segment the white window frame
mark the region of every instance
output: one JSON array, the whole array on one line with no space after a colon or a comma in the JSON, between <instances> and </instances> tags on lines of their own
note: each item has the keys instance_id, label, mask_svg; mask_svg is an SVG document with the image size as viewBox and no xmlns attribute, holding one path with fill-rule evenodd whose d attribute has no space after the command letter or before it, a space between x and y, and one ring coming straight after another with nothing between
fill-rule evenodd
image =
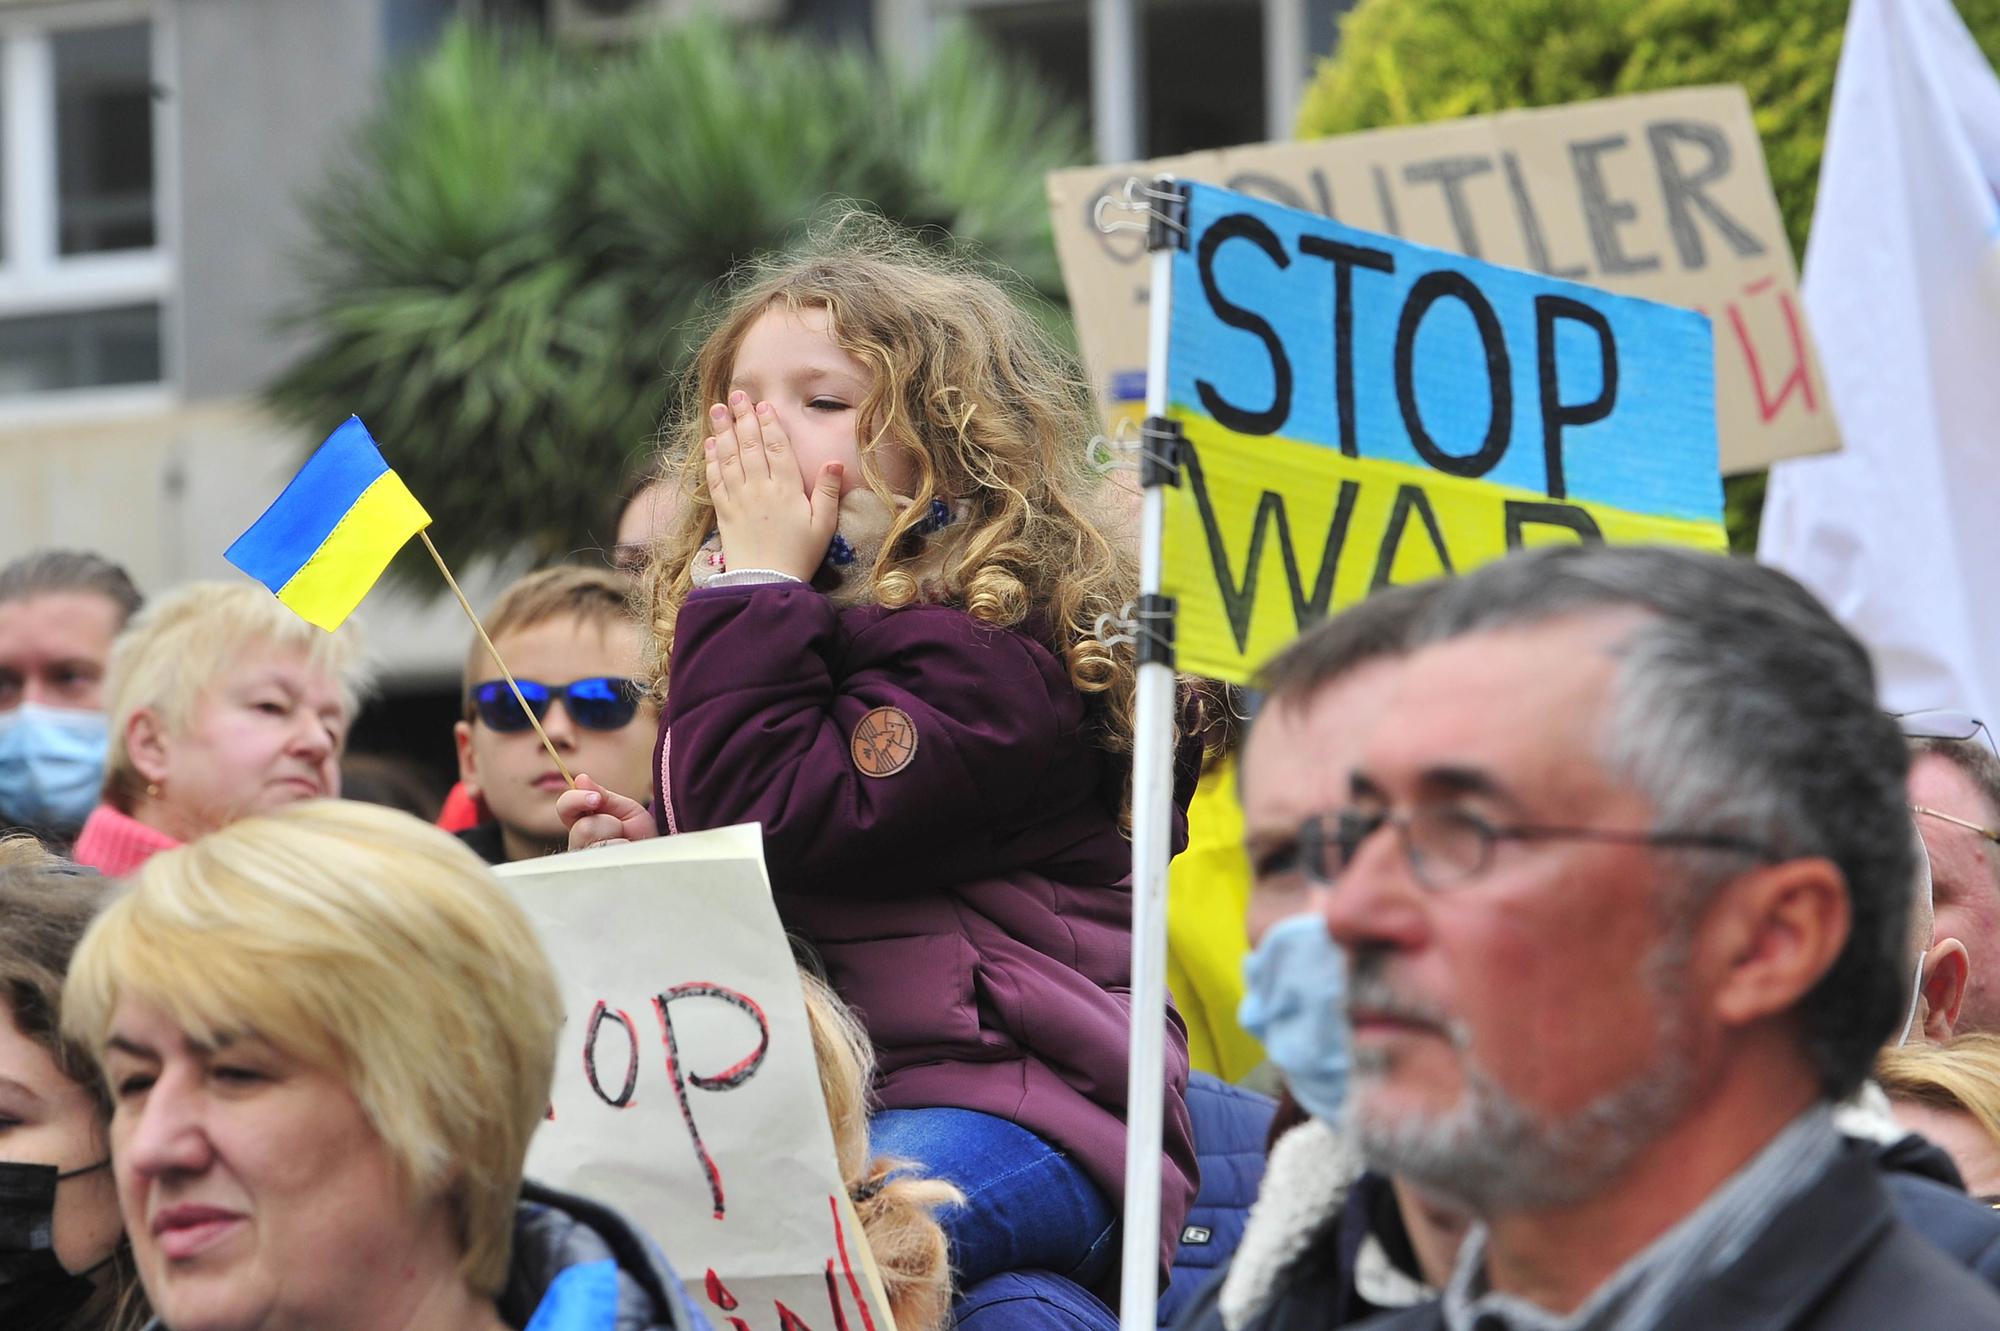
<instances>
[{"instance_id":1,"label":"white window frame","mask_svg":"<svg viewBox=\"0 0 2000 1331\"><path fill-rule=\"evenodd\" d=\"M143 21L149 24L151 77L155 86L171 86L172 37L166 5L160 0L79 0L58 5L0 2L0 229L0 320L151 304L160 306L161 378L151 383L53 389L0 396L0 423L43 417L71 418L103 412L118 415L173 403L177 361L170 308L175 286L172 226L174 189L172 100L154 103L153 128L155 243L151 249L72 255L60 254L54 51L52 39L57 33Z\"/></svg>"}]
</instances>

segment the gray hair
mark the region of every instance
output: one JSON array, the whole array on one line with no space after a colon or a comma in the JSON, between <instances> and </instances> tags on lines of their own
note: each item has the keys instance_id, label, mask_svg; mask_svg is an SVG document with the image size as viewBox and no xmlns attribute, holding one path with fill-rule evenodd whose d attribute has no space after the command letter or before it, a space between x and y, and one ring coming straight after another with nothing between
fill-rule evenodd
<instances>
[{"instance_id":1,"label":"gray hair","mask_svg":"<svg viewBox=\"0 0 2000 1331\"><path fill-rule=\"evenodd\" d=\"M1908 740L1913 758L1934 754L1958 768L1972 785L1987 806L1987 810L1978 814L1978 820L1989 823L2000 816L2000 757L1979 738L1957 740L1932 737L1914 737Z\"/></svg>"},{"instance_id":2,"label":"gray hair","mask_svg":"<svg viewBox=\"0 0 2000 1331\"><path fill-rule=\"evenodd\" d=\"M64 593L89 593L102 596L115 606L120 629L142 605L143 597L122 565L85 550L47 549L31 552L0 568L0 604L26 600L36 596Z\"/></svg>"},{"instance_id":3,"label":"gray hair","mask_svg":"<svg viewBox=\"0 0 2000 1331\"><path fill-rule=\"evenodd\" d=\"M1300 634L1257 672L1256 686L1271 701L1297 702L1370 661L1403 657L1410 649L1412 635L1419 619L1443 584L1440 580L1381 590Z\"/></svg>"},{"instance_id":4,"label":"gray hair","mask_svg":"<svg viewBox=\"0 0 2000 1331\"><path fill-rule=\"evenodd\" d=\"M1777 858L1825 857L1838 867L1847 885L1852 931L1835 963L1798 1005L1806 1051L1829 1098L1842 1098L1858 1087L1902 1016L1907 958L1903 956L1915 873L1906 790L1908 751L1896 723L1877 706L1874 674L1865 648L1791 577L1748 561L1667 548L1565 546L1520 553L1445 584L1416 627L1417 645L1578 615L1635 611L1644 616L1616 650L1620 665L1596 753L1606 774L1650 798L1662 828L1727 834L1761 843ZM1663 905L1671 929L1690 929L1710 894L1735 871L1720 852L1676 852L1688 883Z\"/></svg>"}]
</instances>

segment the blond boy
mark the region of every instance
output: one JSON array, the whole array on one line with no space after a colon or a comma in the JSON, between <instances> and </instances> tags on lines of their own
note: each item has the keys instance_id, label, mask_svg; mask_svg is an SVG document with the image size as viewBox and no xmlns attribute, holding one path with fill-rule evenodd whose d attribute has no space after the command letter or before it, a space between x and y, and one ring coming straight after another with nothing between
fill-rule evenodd
<instances>
[{"instance_id":1,"label":"blond boy","mask_svg":"<svg viewBox=\"0 0 2000 1331\"><path fill-rule=\"evenodd\" d=\"M587 772L612 790L648 790L658 710L641 696L642 630L627 608L633 584L625 574L585 567L559 567L529 575L504 590L486 620L488 631L570 772ZM565 781L505 684L489 652L475 640L468 654L464 683L464 718L455 725L461 781L484 809L481 823L459 835L492 863L512 862L562 850L567 836L554 808Z\"/></svg>"}]
</instances>

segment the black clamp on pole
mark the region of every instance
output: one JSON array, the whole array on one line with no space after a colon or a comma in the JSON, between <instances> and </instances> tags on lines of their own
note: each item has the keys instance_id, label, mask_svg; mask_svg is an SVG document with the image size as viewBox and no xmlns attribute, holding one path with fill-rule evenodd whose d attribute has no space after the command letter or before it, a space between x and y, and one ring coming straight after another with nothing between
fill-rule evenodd
<instances>
[{"instance_id":1,"label":"black clamp on pole","mask_svg":"<svg viewBox=\"0 0 2000 1331\"><path fill-rule=\"evenodd\" d=\"M1174 597L1148 592L1139 597L1134 608L1133 620L1136 643L1136 657L1139 665L1162 664L1171 669L1175 666L1175 627L1177 603Z\"/></svg>"},{"instance_id":2,"label":"black clamp on pole","mask_svg":"<svg viewBox=\"0 0 2000 1331\"><path fill-rule=\"evenodd\" d=\"M1180 486L1185 432L1179 422L1164 416L1149 416L1142 423L1140 435L1140 483L1142 487Z\"/></svg>"},{"instance_id":3,"label":"black clamp on pole","mask_svg":"<svg viewBox=\"0 0 2000 1331\"><path fill-rule=\"evenodd\" d=\"M1185 183L1164 175L1156 178L1144 191L1149 206L1147 232L1147 248L1149 252L1171 249L1185 250L1189 243L1188 211L1189 207L1189 190Z\"/></svg>"}]
</instances>

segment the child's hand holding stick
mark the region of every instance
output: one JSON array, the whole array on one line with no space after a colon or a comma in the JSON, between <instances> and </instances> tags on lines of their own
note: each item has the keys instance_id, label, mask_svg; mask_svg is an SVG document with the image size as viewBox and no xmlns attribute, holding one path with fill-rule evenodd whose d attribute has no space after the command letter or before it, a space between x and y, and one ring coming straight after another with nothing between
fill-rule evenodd
<instances>
[{"instance_id":1,"label":"child's hand holding stick","mask_svg":"<svg viewBox=\"0 0 2000 1331\"><path fill-rule=\"evenodd\" d=\"M658 832L652 815L646 806L631 798L605 789L585 774L579 773L574 787L559 794L556 807L558 817L569 830L568 848L572 850L653 838Z\"/></svg>"}]
</instances>

